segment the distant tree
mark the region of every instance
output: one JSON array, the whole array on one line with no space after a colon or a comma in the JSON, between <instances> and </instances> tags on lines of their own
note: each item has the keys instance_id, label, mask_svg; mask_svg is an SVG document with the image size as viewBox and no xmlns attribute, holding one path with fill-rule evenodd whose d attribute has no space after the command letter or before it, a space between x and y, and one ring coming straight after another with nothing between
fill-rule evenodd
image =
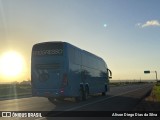
<instances>
[{"instance_id":1,"label":"distant tree","mask_svg":"<svg viewBox=\"0 0 160 120\"><path fill-rule=\"evenodd\" d=\"M20 84L31 85L31 81L29 80L22 80L24 81L20 82Z\"/></svg>"},{"instance_id":2,"label":"distant tree","mask_svg":"<svg viewBox=\"0 0 160 120\"><path fill-rule=\"evenodd\" d=\"M16 81L13 81L11 84L15 85L20 83Z\"/></svg>"}]
</instances>

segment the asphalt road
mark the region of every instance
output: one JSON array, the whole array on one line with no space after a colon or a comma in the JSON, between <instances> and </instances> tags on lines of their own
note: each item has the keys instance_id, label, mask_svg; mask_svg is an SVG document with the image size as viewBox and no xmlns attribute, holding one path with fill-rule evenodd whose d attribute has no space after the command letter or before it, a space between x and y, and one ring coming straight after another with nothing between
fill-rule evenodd
<instances>
[{"instance_id":1,"label":"asphalt road","mask_svg":"<svg viewBox=\"0 0 160 120\"><path fill-rule=\"evenodd\" d=\"M74 101L75 100L70 98L63 100L65 101L61 101L54 104L48 101L48 99L41 97L33 97L17 99L8 100L4 100L0 101L0 111L60 111L64 113L66 111L132 111L133 109L137 104L151 89L153 85L154 84L139 84L135 85L130 85L124 86L112 87L110 88L110 92L107 93L107 96L102 96L98 94L93 96L90 96L87 101L85 101L77 103ZM32 118L38 120L43 120L50 119L52 118L48 118L44 117L45 118ZM65 119L67 118L61 118L61 120ZM5 119L11 119L9 118L2 118ZM20 118L23 119L23 120L28 118ZM53 114L49 112L51 115ZM58 119L60 119L59 116ZM72 119L74 119L73 116Z\"/></svg>"}]
</instances>

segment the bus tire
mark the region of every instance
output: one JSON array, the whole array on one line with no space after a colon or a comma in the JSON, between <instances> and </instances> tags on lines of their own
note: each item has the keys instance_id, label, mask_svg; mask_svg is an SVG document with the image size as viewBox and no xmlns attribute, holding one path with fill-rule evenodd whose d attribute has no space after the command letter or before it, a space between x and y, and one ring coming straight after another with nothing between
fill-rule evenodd
<instances>
[{"instance_id":1,"label":"bus tire","mask_svg":"<svg viewBox=\"0 0 160 120\"><path fill-rule=\"evenodd\" d=\"M88 86L85 87L84 96L84 101L87 100L87 99L89 95L89 90Z\"/></svg>"},{"instance_id":2,"label":"bus tire","mask_svg":"<svg viewBox=\"0 0 160 120\"><path fill-rule=\"evenodd\" d=\"M84 101L85 99L85 92L83 87L81 85L80 90L80 96L75 97L76 102Z\"/></svg>"},{"instance_id":3,"label":"bus tire","mask_svg":"<svg viewBox=\"0 0 160 120\"><path fill-rule=\"evenodd\" d=\"M106 96L107 89L107 85L105 85L105 89L103 93L102 91L102 96Z\"/></svg>"}]
</instances>

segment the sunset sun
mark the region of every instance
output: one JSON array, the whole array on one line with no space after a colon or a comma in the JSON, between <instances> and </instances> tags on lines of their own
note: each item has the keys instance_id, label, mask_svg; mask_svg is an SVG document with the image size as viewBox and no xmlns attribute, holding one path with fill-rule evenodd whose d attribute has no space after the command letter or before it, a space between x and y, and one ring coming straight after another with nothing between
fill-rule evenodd
<instances>
[{"instance_id":1,"label":"sunset sun","mask_svg":"<svg viewBox=\"0 0 160 120\"><path fill-rule=\"evenodd\" d=\"M7 52L1 55L0 58L0 74L5 77L15 77L21 74L22 70L24 66L24 62L22 57L19 53L12 51L8 52Z\"/></svg>"}]
</instances>

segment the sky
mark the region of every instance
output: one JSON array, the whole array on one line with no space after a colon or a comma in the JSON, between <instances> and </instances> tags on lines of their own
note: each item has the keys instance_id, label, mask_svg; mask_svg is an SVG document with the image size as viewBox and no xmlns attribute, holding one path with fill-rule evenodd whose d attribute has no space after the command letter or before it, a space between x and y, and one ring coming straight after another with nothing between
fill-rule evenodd
<instances>
[{"instance_id":1,"label":"sky","mask_svg":"<svg viewBox=\"0 0 160 120\"><path fill-rule=\"evenodd\" d=\"M4 76L0 75L0 81L19 81L27 79L30 79L31 50L33 45L40 42L53 41L66 41L80 48L95 54L103 58L113 73L112 80L133 80L155 79L155 73L151 71L151 74L144 74L144 70L157 71L159 79L160 77L160 69L159 65L160 61L160 57L159 53L160 49L160 13L159 15L160 7L160 0L0 0L0 56L8 51L15 51L21 55L24 61L23 69L21 73L15 77L5 78Z\"/></svg>"}]
</instances>

